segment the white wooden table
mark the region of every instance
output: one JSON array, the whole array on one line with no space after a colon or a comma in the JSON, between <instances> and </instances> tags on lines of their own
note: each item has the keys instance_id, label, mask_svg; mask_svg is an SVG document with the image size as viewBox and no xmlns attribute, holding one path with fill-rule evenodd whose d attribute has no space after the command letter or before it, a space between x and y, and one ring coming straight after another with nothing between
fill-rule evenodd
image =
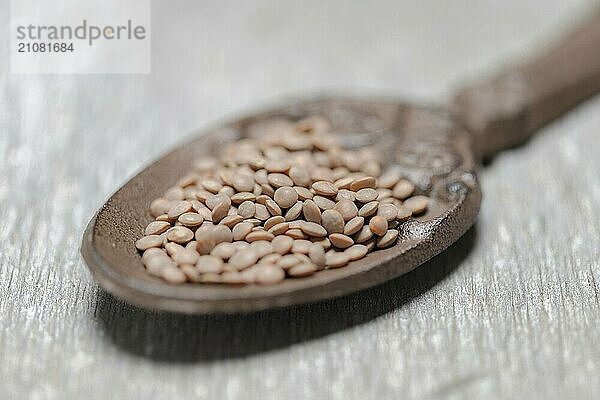
<instances>
[{"instance_id":1,"label":"white wooden table","mask_svg":"<svg viewBox=\"0 0 600 400\"><path fill-rule=\"evenodd\" d=\"M337 2L154 1L153 5L151 75L11 75L5 56L0 64L0 399L246 399L325 399L600 398L600 98L590 101L547 128L524 147L502 154L480 173L485 198L477 225L457 244L423 269L374 289L329 303L240 317L182 317L144 313L100 291L77 251L85 224L110 193L153 158L185 138L193 130L267 101L319 89L396 95L433 103L445 101L462 79L493 70L514 57L525 56L576 21L594 1L531 0L448 2L435 1ZM8 54L8 1L0 3L1 54Z\"/></svg>"}]
</instances>

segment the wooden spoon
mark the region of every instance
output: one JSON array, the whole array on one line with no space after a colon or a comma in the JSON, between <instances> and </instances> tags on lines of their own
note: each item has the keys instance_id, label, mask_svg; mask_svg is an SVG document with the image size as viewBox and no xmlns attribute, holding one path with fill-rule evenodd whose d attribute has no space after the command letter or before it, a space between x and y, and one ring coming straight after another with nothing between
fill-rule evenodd
<instances>
[{"instance_id":1,"label":"wooden spoon","mask_svg":"<svg viewBox=\"0 0 600 400\"><path fill-rule=\"evenodd\" d=\"M332 298L382 283L410 271L442 251L463 235L474 222L480 207L481 195L476 174L477 161L526 140L533 132L576 104L600 90L600 18L597 16L552 50L529 64L502 74L489 81L463 90L457 95L452 112L428 108L393 100L367 100L330 97L308 100L294 100L277 108L253 114L199 134L197 139L172 151L142 171L114 193L90 221L83 237L81 251L91 271L105 290L141 307L187 313L247 312ZM389 163L395 164L417 185L418 189L432 198L432 204L426 214L401 225L399 243L390 248L376 251L344 268L325 270L307 278L289 279L275 286L200 285L196 284L172 285L147 273L134 244L152 218L148 211L151 200L159 196L189 169L193 160L205 154L213 154L223 143L244 137L266 120L275 117L297 119L316 114L326 116L351 148L371 143L383 151Z\"/></svg>"}]
</instances>

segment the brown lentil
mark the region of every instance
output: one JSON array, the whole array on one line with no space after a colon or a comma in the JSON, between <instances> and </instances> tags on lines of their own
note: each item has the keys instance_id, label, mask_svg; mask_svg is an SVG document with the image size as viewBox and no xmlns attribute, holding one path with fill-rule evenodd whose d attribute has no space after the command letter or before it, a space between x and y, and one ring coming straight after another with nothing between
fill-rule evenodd
<instances>
[{"instance_id":1,"label":"brown lentil","mask_svg":"<svg viewBox=\"0 0 600 400\"><path fill-rule=\"evenodd\" d=\"M397 198L401 200L403 200L410 196L414 191L415 187L410 181L402 179L394 187L392 191L392 195Z\"/></svg>"},{"instance_id":2,"label":"brown lentil","mask_svg":"<svg viewBox=\"0 0 600 400\"><path fill-rule=\"evenodd\" d=\"M353 235L357 232L363 227L364 223L364 218L359 216L357 216L352 219L345 224L343 231L344 234L348 236Z\"/></svg>"},{"instance_id":3,"label":"brown lentil","mask_svg":"<svg viewBox=\"0 0 600 400\"><path fill-rule=\"evenodd\" d=\"M387 230L386 234L377 239L377 247L382 248L388 247L395 243L396 239L397 239L399 234L398 230L394 229L390 229L388 230Z\"/></svg>"},{"instance_id":4,"label":"brown lentil","mask_svg":"<svg viewBox=\"0 0 600 400\"><path fill-rule=\"evenodd\" d=\"M429 204L429 198L421 195L417 195L409 198L404 201L403 206L411 210L412 214L420 214L424 212L427 208Z\"/></svg>"},{"instance_id":5,"label":"brown lentil","mask_svg":"<svg viewBox=\"0 0 600 400\"><path fill-rule=\"evenodd\" d=\"M362 258L367 254L368 250L366 246L361 244L356 244L344 250L344 253L348 256L350 260L357 260Z\"/></svg>"},{"instance_id":6,"label":"brown lentil","mask_svg":"<svg viewBox=\"0 0 600 400\"><path fill-rule=\"evenodd\" d=\"M384 217L380 216L376 216L372 217L369 223L369 227L371 231L372 232L376 235L378 236L382 236L386 234L388 227L388 222Z\"/></svg>"},{"instance_id":7,"label":"brown lentil","mask_svg":"<svg viewBox=\"0 0 600 400\"><path fill-rule=\"evenodd\" d=\"M326 232L330 234L337 233L342 233L344 229L344 219L341 213L335 210L326 210L322 213L321 218L321 225L325 228Z\"/></svg>"}]
</instances>

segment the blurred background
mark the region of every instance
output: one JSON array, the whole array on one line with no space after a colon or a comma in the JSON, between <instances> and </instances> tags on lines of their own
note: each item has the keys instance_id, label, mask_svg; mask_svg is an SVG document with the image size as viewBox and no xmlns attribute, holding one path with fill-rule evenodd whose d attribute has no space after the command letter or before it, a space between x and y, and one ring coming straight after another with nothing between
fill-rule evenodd
<instances>
[{"instance_id":1,"label":"blurred background","mask_svg":"<svg viewBox=\"0 0 600 400\"><path fill-rule=\"evenodd\" d=\"M485 195L480 218L462 254L451 253L433 264L446 272L441 280L430 286L424 273L340 302L265 316L223 319L183 319L140 312L102 293L85 267L78 250L83 228L98 207L137 170L201 128L285 97L334 91L393 96L427 104L444 105L464 81L482 77L534 54L581 21L599 3L595 0L417 1L175 1L152 1L152 73L145 75L11 75L8 61L9 1L0 5L0 165L0 397L41 399L90 398L302 398L335 399L404 398L596 398L600 395L599 260L600 156L600 98L591 100L553 124L524 147L503 153L479 174ZM207 348L240 347L234 358L220 356L156 359L156 347L182 326L193 328L195 334L186 339ZM303 324L303 316L318 311L339 314L329 330Z\"/></svg>"}]
</instances>

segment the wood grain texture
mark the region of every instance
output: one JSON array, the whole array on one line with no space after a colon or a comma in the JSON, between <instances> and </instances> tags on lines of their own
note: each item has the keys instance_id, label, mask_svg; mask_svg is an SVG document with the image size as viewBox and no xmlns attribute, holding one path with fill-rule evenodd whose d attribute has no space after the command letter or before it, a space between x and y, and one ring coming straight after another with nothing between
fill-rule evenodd
<instances>
[{"instance_id":1,"label":"wood grain texture","mask_svg":"<svg viewBox=\"0 0 600 400\"><path fill-rule=\"evenodd\" d=\"M145 313L101 293L84 266L77 247L87 219L118 185L156 156L185 138L185 133L237 111L286 94L318 88L344 88L356 91L401 94L434 102L448 97L460 77L495 68L511 56L525 55L578 18L593 1L470 2L460 5L434 1L356 3L340 2L153 2L153 62L151 75L11 75L4 57L0 70L0 399L231 398L385 399L542 398L600 398L600 218L600 99L596 98L550 126L525 146L502 154L480 173L484 196L479 222L462 240L423 269L376 288L334 301L269 313L207 318ZM0 3L0 50L7 55L8 2Z\"/></svg>"}]
</instances>

